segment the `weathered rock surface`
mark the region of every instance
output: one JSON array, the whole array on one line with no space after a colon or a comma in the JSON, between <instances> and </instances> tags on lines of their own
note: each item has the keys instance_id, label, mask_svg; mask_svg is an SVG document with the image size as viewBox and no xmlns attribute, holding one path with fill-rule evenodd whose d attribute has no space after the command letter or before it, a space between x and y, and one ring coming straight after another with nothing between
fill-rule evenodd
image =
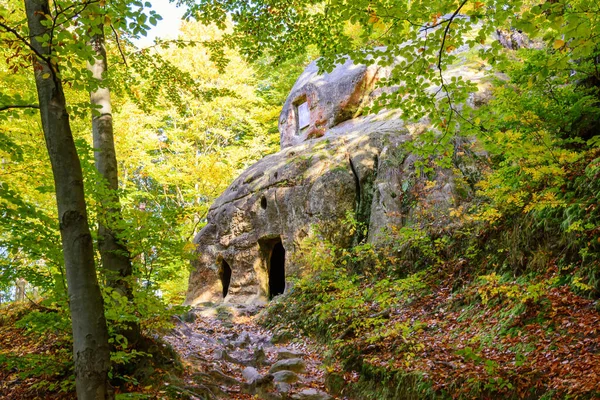
<instances>
[{"instance_id":1,"label":"weathered rock surface","mask_svg":"<svg viewBox=\"0 0 600 400\"><path fill-rule=\"evenodd\" d=\"M297 382L299 379L299 377L295 372L287 370L283 370L272 373L275 382L284 382L289 384Z\"/></svg>"},{"instance_id":2,"label":"weathered rock surface","mask_svg":"<svg viewBox=\"0 0 600 400\"><path fill-rule=\"evenodd\" d=\"M277 359L280 360L294 358L300 358L304 355L303 354L299 352L291 350L281 349L282 350L278 350Z\"/></svg>"},{"instance_id":3,"label":"weathered rock surface","mask_svg":"<svg viewBox=\"0 0 600 400\"><path fill-rule=\"evenodd\" d=\"M298 393L292 395L290 399L299 400L329 400L333 398L326 393L316 389L310 388L309 389L305 389Z\"/></svg>"},{"instance_id":4,"label":"weathered rock surface","mask_svg":"<svg viewBox=\"0 0 600 400\"><path fill-rule=\"evenodd\" d=\"M253 367L247 367L242 371L242 375L246 382L251 383L258 379L262 377L257 370Z\"/></svg>"},{"instance_id":5,"label":"weathered rock surface","mask_svg":"<svg viewBox=\"0 0 600 400\"><path fill-rule=\"evenodd\" d=\"M340 229L340 222L346 218L346 214L358 208L369 209L368 190L363 198L358 194L362 189L372 184L383 137L354 134L335 138L324 138L295 146L265 158L245 171L214 203L208 214L208 223L198 235L195 240L199 250L199 256L191 275L187 303L196 304L209 301L216 302L222 299L237 303L264 301L271 295L269 275L272 251L279 242L285 250L285 276L297 272L293 260L294 252L318 223L322 235L333 239L342 246L352 244L353 235ZM224 278L229 268L230 280Z\"/></svg>"},{"instance_id":6,"label":"weathered rock surface","mask_svg":"<svg viewBox=\"0 0 600 400\"><path fill-rule=\"evenodd\" d=\"M369 97L381 75L385 75L388 71L376 65L367 66L354 64L351 60L347 59L345 63L339 65L329 73L319 74L319 69L316 61L311 63L296 81L282 110L279 121L279 128L281 135L280 143L283 148L301 143L307 139L321 137L330 128L354 117L360 106L369 101ZM301 119L302 107L298 107L306 102L306 110L309 114L307 120L308 125L302 124Z\"/></svg>"},{"instance_id":7,"label":"weathered rock surface","mask_svg":"<svg viewBox=\"0 0 600 400\"><path fill-rule=\"evenodd\" d=\"M265 400L279 399L283 400L300 393L307 388L325 389L321 355L310 341L305 338L284 347L269 343L272 333L261 328L254 322L254 315L248 315L241 305L219 305L218 310L213 306L195 308L190 312L198 316L187 322L180 319L176 321L176 326L165 338L189 368L189 376L181 387L172 384L169 388L177 398L204 399L246 399L250 397ZM237 360L251 360L258 351L262 354L263 362L255 366L247 366ZM278 363L277 359L280 352L288 352L298 354L300 358ZM278 364L277 369L284 365L287 369L272 373L268 370ZM222 355L228 353L235 354L235 359ZM301 372L295 373L288 369L293 369Z\"/></svg>"},{"instance_id":8,"label":"weathered rock surface","mask_svg":"<svg viewBox=\"0 0 600 400\"><path fill-rule=\"evenodd\" d=\"M288 359L278 361L272 365L269 371L272 374L279 371L290 371L298 373L301 373L305 371L306 365L304 361L300 358L294 358Z\"/></svg>"},{"instance_id":9,"label":"weathered rock surface","mask_svg":"<svg viewBox=\"0 0 600 400\"><path fill-rule=\"evenodd\" d=\"M426 211L441 228L449 224L448 209L458 205L472 190L472 180L465 174L477 174L476 155L471 142L456 143L455 165L446 169L438 169L428 176L422 175L415 166L419 159L405 150L404 143L431 129L426 122L406 125L397 111L383 111L375 115L352 117L362 102L370 101L374 93L372 83L390 71L379 68L355 65L348 61L321 77L314 62L298 80L281 112L280 127L282 150L261 160L242 173L214 203L209 210L206 225L194 239L199 253L190 277L186 303L193 305L205 302L227 302L241 304L262 304L287 290L287 277L300 274L297 255L308 237L325 238L341 248L366 240L376 245L385 239L387 227L404 227ZM473 105L486 100L484 74L479 65L472 65L466 60L444 73L449 77L460 75L478 84L482 90L470 99ZM298 130L298 100L308 101L309 123L307 128ZM345 224L349 215L368 227L368 231L351 232Z\"/></svg>"}]
</instances>

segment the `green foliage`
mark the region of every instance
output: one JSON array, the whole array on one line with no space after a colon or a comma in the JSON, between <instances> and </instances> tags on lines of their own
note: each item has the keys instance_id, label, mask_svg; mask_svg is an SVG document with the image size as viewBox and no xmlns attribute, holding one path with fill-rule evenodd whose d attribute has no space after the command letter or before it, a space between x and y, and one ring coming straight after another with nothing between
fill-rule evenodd
<instances>
[{"instance_id":1,"label":"green foliage","mask_svg":"<svg viewBox=\"0 0 600 400\"><path fill-rule=\"evenodd\" d=\"M20 356L8 355L0 354L0 361L6 369L11 370L13 369L19 371L18 375L20 379L26 379L30 377L43 377L64 376L64 380L59 383L43 380L37 383L35 388L30 389L54 392L55 391L67 393L71 392L74 388L74 380L68 378L71 362L69 349L65 349L60 358L54 354L50 355L42 354L31 354L24 357Z\"/></svg>"},{"instance_id":2,"label":"green foliage","mask_svg":"<svg viewBox=\"0 0 600 400\"><path fill-rule=\"evenodd\" d=\"M57 311L32 311L28 313L22 318L15 323L15 327L24 329L29 333L33 333L39 335L47 331L59 332L64 334L70 332L70 322L68 317L63 311L62 313L59 308Z\"/></svg>"},{"instance_id":3,"label":"green foliage","mask_svg":"<svg viewBox=\"0 0 600 400\"><path fill-rule=\"evenodd\" d=\"M36 309L17 305L9 308L3 305L0 327L2 331L2 351L0 351L0 363L2 372L8 376L8 380L17 379L28 382L27 387L20 387L13 393L21 393L26 392L23 396L32 397L41 395L58 394L64 395L74 392L74 382L72 362L71 344L68 339L70 332L70 322L66 313L60 309L52 310L38 305Z\"/></svg>"},{"instance_id":4,"label":"green foliage","mask_svg":"<svg viewBox=\"0 0 600 400\"><path fill-rule=\"evenodd\" d=\"M500 276L495 273L487 275L483 275L478 278L482 281L482 285L478 288L478 292L481 297L482 303L485 304L493 298L497 296L503 296L521 303L536 302L546 294L548 288L554 285L558 282L558 278L554 277L547 280L526 285L510 282L503 282Z\"/></svg>"},{"instance_id":5,"label":"green foliage","mask_svg":"<svg viewBox=\"0 0 600 400\"><path fill-rule=\"evenodd\" d=\"M427 271L422 271L402 277L386 274L389 269L386 259L381 259L377 251L369 244L361 244L349 249L339 248L328 242L313 237L301 248L305 249L299 262L304 266L303 277L294 282L289 301L275 304L269 309L269 314L279 315L307 334L315 334L328 339L337 355L350 360L354 357L355 348L346 341L346 337L356 337L371 343L377 343L385 338L401 336L409 349L412 345L408 340L412 334L422 329L418 321L392 325L388 324L390 310L402 304L413 300L426 292L428 287L425 282ZM269 323L269 319L265 317L264 322Z\"/></svg>"},{"instance_id":6,"label":"green foliage","mask_svg":"<svg viewBox=\"0 0 600 400\"><path fill-rule=\"evenodd\" d=\"M401 85L397 92L382 95L373 112L383 107L400 108L406 121L417 121L424 117L429 119L430 129L408 145L408 151L420 156L417 167L426 172L433 170L427 159L436 156L437 166L450 167L453 138L456 134L475 136L490 157L491 169L478 184L480 190L477 206L465 212L473 221L494 225L497 230L530 221L532 230L543 237L558 228L563 254L561 262L565 265L581 263L579 271L588 286L597 286L598 254L596 167L598 140L597 130L600 125L598 58L598 39L595 35L600 23L594 3L587 0L568 0L540 3L519 0L470 2L454 0L431 3L382 2L354 3L343 1L314 2L298 0L276 5L269 2L211 1L189 2L189 13L204 21L225 24L229 14L234 22L233 30L222 37L224 43L237 45L245 55L255 59L264 54L276 55L276 61L302 54L308 48L318 48L321 68L329 72L345 53L357 62L393 65L391 77L380 82L382 86ZM490 80L494 80L492 100L475 111L468 104L469 94L479 89L465 77L445 77L443 72L450 67L471 62L489 66ZM523 258L511 257L503 263L503 268L521 271L540 251L522 243ZM506 50L492 35L509 37L517 32L521 36L520 51ZM417 234L408 240L427 252L426 243L419 243ZM429 250L428 262L437 262ZM517 240L536 235L527 233ZM400 235L412 235L408 229Z\"/></svg>"},{"instance_id":7,"label":"green foliage","mask_svg":"<svg viewBox=\"0 0 600 400\"><path fill-rule=\"evenodd\" d=\"M185 312L185 307L171 306L184 301L190 260L196 247L190 241L204 223L209 204L230 182L238 171L273 149L278 143L276 105L291 86L293 77L282 80L282 69L253 68L230 51L229 73L218 72L212 59L204 52L180 42L142 50L133 48L127 39L144 34L160 19L148 3L121 1L111 3L58 1L48 17L49 34L40 39L53 50L48 63L59 67L49 79L60 79L65 87L72 127L83 168L90 227L100 222L115 229L131 254L134 270L130 282L133 292L132 300L105 286L108 271L100 271L99 277L105 300L105 313L109 323L114 379L135 384L136 377L121 372L149 354L133 349L123 334L132 322L139 323L146 334L169 328L171 315ZM25 39L28 35L22 7L10 0L0 5L0 41L3 45L0 63L0 156L3 161L0 173L0 203L3 207L0 221L0 301L12 300L15 280L25 279L31 292L44 297L43 303L58 309L59 313L32 313L18 325L37 333L63 331L68 323L64 270L56 216L51 170L41 142L31 70L31 53ZM94 167L88 120L94 112L89 105L89 92L98 88L98 82L91 77L86 65L92 58L93 51L86 43L102 30L116 34L107 36L110 67L104 80L114 95L129 95L115 98L113 106L120 172L119 204L113 203L113 197ZM213 28L189 23L182 28L185 35L217 37L222 33ZM123 206L123 219L118 218L110 211Z\"/></svg>"},{"instance_id":8,"label":"green foliage","mask_svg":"<svg viewBox=\"0 0 600 400\"><path fill-rule=\"evenodd\" d=\"M513 324L541 307L551 291L566 284L584 296L597 297L600 292L600 171L598 41L599 19L595 3L589 0L563 0L539 3L516 0L472 2L449 0L428 3L331 1L323 3L299 0L285 1L183 1L201 21L215 23L221 30L188 21L183 27L182 36L202 39L161 44L141 51L124 42L109 42L110 70L105 80L115 94L115 115L121 184L119 194L125 221L119 222L107 212L107 191L92 166L91 146L79 139L92 225L99 220L117 226L133 257L133 302L109 288L103 288L113 348L113 363L127 363L146 354L130 350L126 338L117 332L131 322L140 322L145 331L168 327L169 315L182 311L167 305L183 301L189 259L194 257L193 235L203 226L210 203L247 165L276 149L278 109L311 53L323 56L318 65L329 71L344 53L358 61L394 65L392 75L380 84L400 86L397 92L382 95L372 111L385 107L400 107L407 122L427 117L432 127L406 146L392 163L400 168L407 153L416 154L415 174L403 184L400 202L407 210L417 205L423 187L416 178L419 173L431 174L438 167L453 168L456 134L475 137L489 159L489 168L463 185L479 190L472 202L451 211L457 229L435 226L426 211L417 214L413 223L390 227L380 249L363 242L347 250L317 239L307 244L301 261L307 273L294 284L291 301L273 304L272 312L282 315L306 332L325 335L348 365L365 359L361 346L394 342L400 365L408 368L424 346L416 340L428 327L419 319L389 322L389 310L409 306L430 292L433 280L451 276L457 292L474 282L461 318L484 317L489 307L504 306L490 313L500 320L493 335L514 334ZM8 27L27 38L21 3L0 1L0 80L0 156L3 160L0 178L0 290L8 294L17 278L24 278L61 311L67 306L50 171L34 119L35 107L29 50ZM85 43L100 30L112 28L124 38L143 35L161 18L142 2L85 3L61 0L54 3L59 11L44 22L55 29L41 40L52 45L51 64L60 65L59 76L66 86L75 134L80 139L90 135L85 119L91 115L87 93L98 86L85 67L93 52ZM501 366L483 355L480 345L493 341L489 333L453 353L482 368L487 378L458 381L477 395L511 392L514 380L499 373ZM477 86L462 77L446 78L443 71L464 61L490 65L493 99L475 111L465 103ZM65 330L69 322L64 312L32 312L16 324L32 333ZM2 355L0 361L30 376L64 371L66 363L54 365L43 356L18 358ZM530 48L509 52L489 38L497 30L507 32L522 31ZM367 236L365 225L348 214L348 230ZM515 345L517 368L526 364L527 346ZM231 48L236 46L256 64L248 64ZM454 50L461 47L471 48L463 61ZM422 375L404 374L403 379L421 381ZM552 269L551 277L531 278ZM371 376L381 378L381 370L373 369Z\"/></svg>"}]
</instances>

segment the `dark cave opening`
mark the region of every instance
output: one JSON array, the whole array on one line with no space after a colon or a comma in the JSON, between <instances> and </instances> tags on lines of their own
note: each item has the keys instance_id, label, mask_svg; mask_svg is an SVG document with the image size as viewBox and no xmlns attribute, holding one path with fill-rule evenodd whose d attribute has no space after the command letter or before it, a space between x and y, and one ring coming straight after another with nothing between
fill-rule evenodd
<instances>
[{"instance_id":1,"label":"dark cave opening","mask_svg":"<svg viewBox=\"0 0 600 400\"><path fill-rule=\"evenodd\" d=\"M219 271L219 277L221 281L223 290L222 291L223 299L227 296L231 279L232 272L231 268L227 262L223 259L221 261L221 265Z\"/></svg>"},{"instance_id":2,"label":"dark cave opening","mask_svg":"<svg viewBox=\"0 0 600 400\"><path fill-rule=\"evenodd\" d=\"M269 263L269 300L276 296L284 293L286 284L285 279L285 250L280 240L275 243L271 252Z\"/></svg>"},{"instance_id":3,"label":"dark cave opening","mask_svg":"<svg viewBox=\"0 0 600 400\"><path fill-rule=\"evenodd\" d=\"M262 209L266 209L267 207L267 200L265 196L262 196L260 202L261 207Z\"/></svg>"}]
</instances>

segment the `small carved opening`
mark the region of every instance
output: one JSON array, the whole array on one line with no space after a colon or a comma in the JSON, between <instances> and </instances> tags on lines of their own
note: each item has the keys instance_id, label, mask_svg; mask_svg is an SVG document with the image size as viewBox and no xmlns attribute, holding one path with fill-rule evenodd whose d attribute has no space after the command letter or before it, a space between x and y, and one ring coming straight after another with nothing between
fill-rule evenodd
<instances>
[{"instance_id":1,"label":"small carved opening","mask_svg":"<svg viewBox=\"0 0 600 400\"><path fill-rule=\"evenodd\" d=\"M269 300L276 296L284 293L286 284L285 279L285 250L280 239L278 240L273 247L270 257L269 264Z\"/></svg>"},{"instance_id":2,"label":"small carved opening","mask_svg":"<svg viewBox=\"0 0 600 400\"><path fill-rule=\"evenodd\" d=\"M262 209L266 209L267 207L267 200L265 196L262 196L260 201L260 205Z\"/></svg>"},{"instance_id":3,"label":"small carved opening","mask_svg":"<svg viewBox=\"0 0 600 400\"><path fill-rule=\"evenodd\" d=\"M224 299L227 296L231 279L232 272L231 268L227 262L223 259L222 258L221 263L219 270L219 277L221 281L222 285L222 293Z\"/></svg>"}]
</instances>

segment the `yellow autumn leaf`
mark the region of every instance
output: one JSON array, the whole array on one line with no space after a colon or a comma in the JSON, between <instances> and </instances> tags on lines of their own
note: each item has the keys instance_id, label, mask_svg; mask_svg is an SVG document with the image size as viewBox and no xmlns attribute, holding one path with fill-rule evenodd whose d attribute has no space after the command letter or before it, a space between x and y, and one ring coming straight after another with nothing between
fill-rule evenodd
<instances>
[{"instance_id":1,"label":"yellow autumn leaf","mask_svg":"<svg viewBox=\"0 0 600 400\"><path fill-rule=\"evenodd\" d=\"M42 73L42 78L44 79L48 79L50 77L50 73L44 73L43 75Z\"/></svg>"},{"instance_id":2,"label":"yellow autumn leaf","mask_svg":"<svg viewBox=\"0 0 600 400\"><path fill-rule=\"evenodd\" d=\"M186 243L184 246L184 251L189 252L191 252L195 250L196 249L196 245L192 243Z\"/></svg>"},{"instance_id":3,"label":"yellow autumn leaf","mask_svg":"<svg viewBox=\"0 0 600 400\"><path fill-rule=\"evenodd\" d=\"M563 47L565 43L564 40L559 40L561 39L557 40L556 40L553 45L554 49L559 49Z\"/></svg>"}]
</instances>

